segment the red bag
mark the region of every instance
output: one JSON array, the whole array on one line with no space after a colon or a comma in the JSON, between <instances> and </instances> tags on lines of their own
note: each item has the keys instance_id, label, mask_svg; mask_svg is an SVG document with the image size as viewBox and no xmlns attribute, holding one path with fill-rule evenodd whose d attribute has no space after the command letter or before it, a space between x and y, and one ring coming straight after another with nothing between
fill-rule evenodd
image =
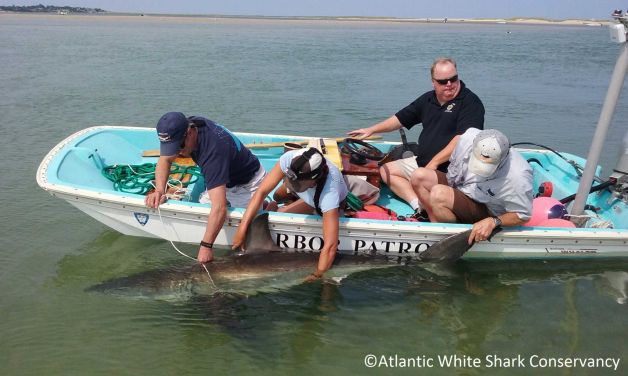
<instances>
[{"instance_id":1,"label":"red bag","mask_svg":"<svg viewBox=\"0 0 628 376\"><path fill-rule=\"evenodd\" d=\"M391 210L378 205L364 205L363 211L358 211L354 214L353 218L363 219L386 220L398 220L397 213Z\"/></svg>"}]
</instances>

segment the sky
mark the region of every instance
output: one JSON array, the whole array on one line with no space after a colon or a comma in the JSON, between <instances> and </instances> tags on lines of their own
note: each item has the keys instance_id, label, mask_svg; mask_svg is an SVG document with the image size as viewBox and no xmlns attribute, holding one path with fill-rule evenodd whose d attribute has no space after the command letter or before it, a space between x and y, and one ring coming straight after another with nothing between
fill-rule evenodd
<instances>
[{"instance_id":1,"label":"sky","mask_svg":"<svg viewBox=\"0 0 628 376\"><path fill-rule=\"evenodd\" d=\"M382 16L402 18L491 18L540 17L550 19L608 19L612 10L623 6L628 8L628 1L608 0L143 0L32 0L28 1L10 0L0 0L0 5L35 5L41 3L47 5L66 5L80 7L99 8L114 12L189 14L257 15L270 16Z\"/></svg>"}]
</instances>

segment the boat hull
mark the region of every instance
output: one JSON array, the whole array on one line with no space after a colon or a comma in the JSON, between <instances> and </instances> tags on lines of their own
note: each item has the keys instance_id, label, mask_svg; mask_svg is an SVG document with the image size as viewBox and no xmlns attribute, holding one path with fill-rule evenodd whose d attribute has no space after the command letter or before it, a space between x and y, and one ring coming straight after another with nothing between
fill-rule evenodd
<instances>
[{"instance_id":1,"label":"boat hull","mask_svg":"<svg viewBox=\"0 0 628 376\"><path fill-rule=\"evenodd\" d=\"M628 247L625 231L581 229L529 229L521 228L517 230L504 231L489 242L482 242L473 246L464 258L561 258L584 257L628 257ZM184 208L178 203L162 205L159 210L146 208L142 202L124 201L109 201L104 197L94 198L58 192L50 193L54 196L63 199L78 209L107 226L126 235L159 238L178 242L195 244L199 243L204 232L209 209L190 206ZM469 226L459 225L388 221L370 221L350 219L341 219L339 235L339 251L348 254L377 254L402 257L416 257L434 243L454 233L465 231ZM271 213L269 217L270 232L277 244L288 250L306 250L319 251L322 246L321 221L315 216L305 216L282 213ZM223 227L215 240L215 244L224 247L229 247L243 213L239 208L230 211Z\"/></svg>"}]
</instances>

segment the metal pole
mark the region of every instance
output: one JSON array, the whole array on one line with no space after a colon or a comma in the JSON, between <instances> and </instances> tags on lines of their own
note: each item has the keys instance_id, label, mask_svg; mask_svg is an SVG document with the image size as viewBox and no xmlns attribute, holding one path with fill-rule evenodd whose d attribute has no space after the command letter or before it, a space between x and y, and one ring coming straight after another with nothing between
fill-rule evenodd
<instances>
[{"instance_id":1,"label":"metal pole","mask_svg":"<svg viewBox=\"0 0 628 376\"><path fill-rule=\"evenodd\" d=\"M578 215L582 214L593 180L602 150L603 145L621 92L628 67L628 41L621 44L620 51L611 79L593 139L586 162L585 168L581 179L574 203L571 209L571 215ZM579 222L574 218L573 222Z\"/></svg>"}]
</instances>

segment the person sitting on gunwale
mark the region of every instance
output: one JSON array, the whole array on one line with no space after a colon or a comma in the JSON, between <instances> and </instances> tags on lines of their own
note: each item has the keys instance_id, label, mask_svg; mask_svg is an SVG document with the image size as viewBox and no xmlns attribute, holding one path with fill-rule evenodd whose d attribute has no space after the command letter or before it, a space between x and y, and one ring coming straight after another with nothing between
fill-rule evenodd
<instances>
[{"instance_id":1,"label":"person sitting on gunwale","mask_svg":"<svg viewBox=\"0 0 628 376\"><path fill-rule=\"evenodd\" d=\"M364 138L376 133L390 132L402 128L411 129L414 125L421 124L422 128L418 141L419 149L416 156L401 159L386 163L379 168L382 179L397 196L409 204L414 211L414 218L421 218L422 208L410 182L413 171L420 167L447 172L448 161L461 135L469 128L483 129L485 110L483 104L477 95L470 90L460 78L455 60L451 58L438 58L433 62L430 71L433 90L427 92L389 118L367 128L357 129L347 133L352 137Z\"/></svg>"},{"instance_id":2,"label":"person sitting on gunwale","mask_svg":"<svg viewBox=\"0 0 628 376\"><path fill-rule=\"evenodd\" d=\"M447 174L427 168L419 168L413 173L411 181L414 189L432 222L465 223L474 224L468 242L487 240L495 228L501 226L516 226L524 224L531 218L533 195L533 177L532 170L526 160L516 151L511 148L508 138L498 130L490 129L481 131L475 128L470 128L462 135L451 156Z\"/></svg>"}]
</instances>

